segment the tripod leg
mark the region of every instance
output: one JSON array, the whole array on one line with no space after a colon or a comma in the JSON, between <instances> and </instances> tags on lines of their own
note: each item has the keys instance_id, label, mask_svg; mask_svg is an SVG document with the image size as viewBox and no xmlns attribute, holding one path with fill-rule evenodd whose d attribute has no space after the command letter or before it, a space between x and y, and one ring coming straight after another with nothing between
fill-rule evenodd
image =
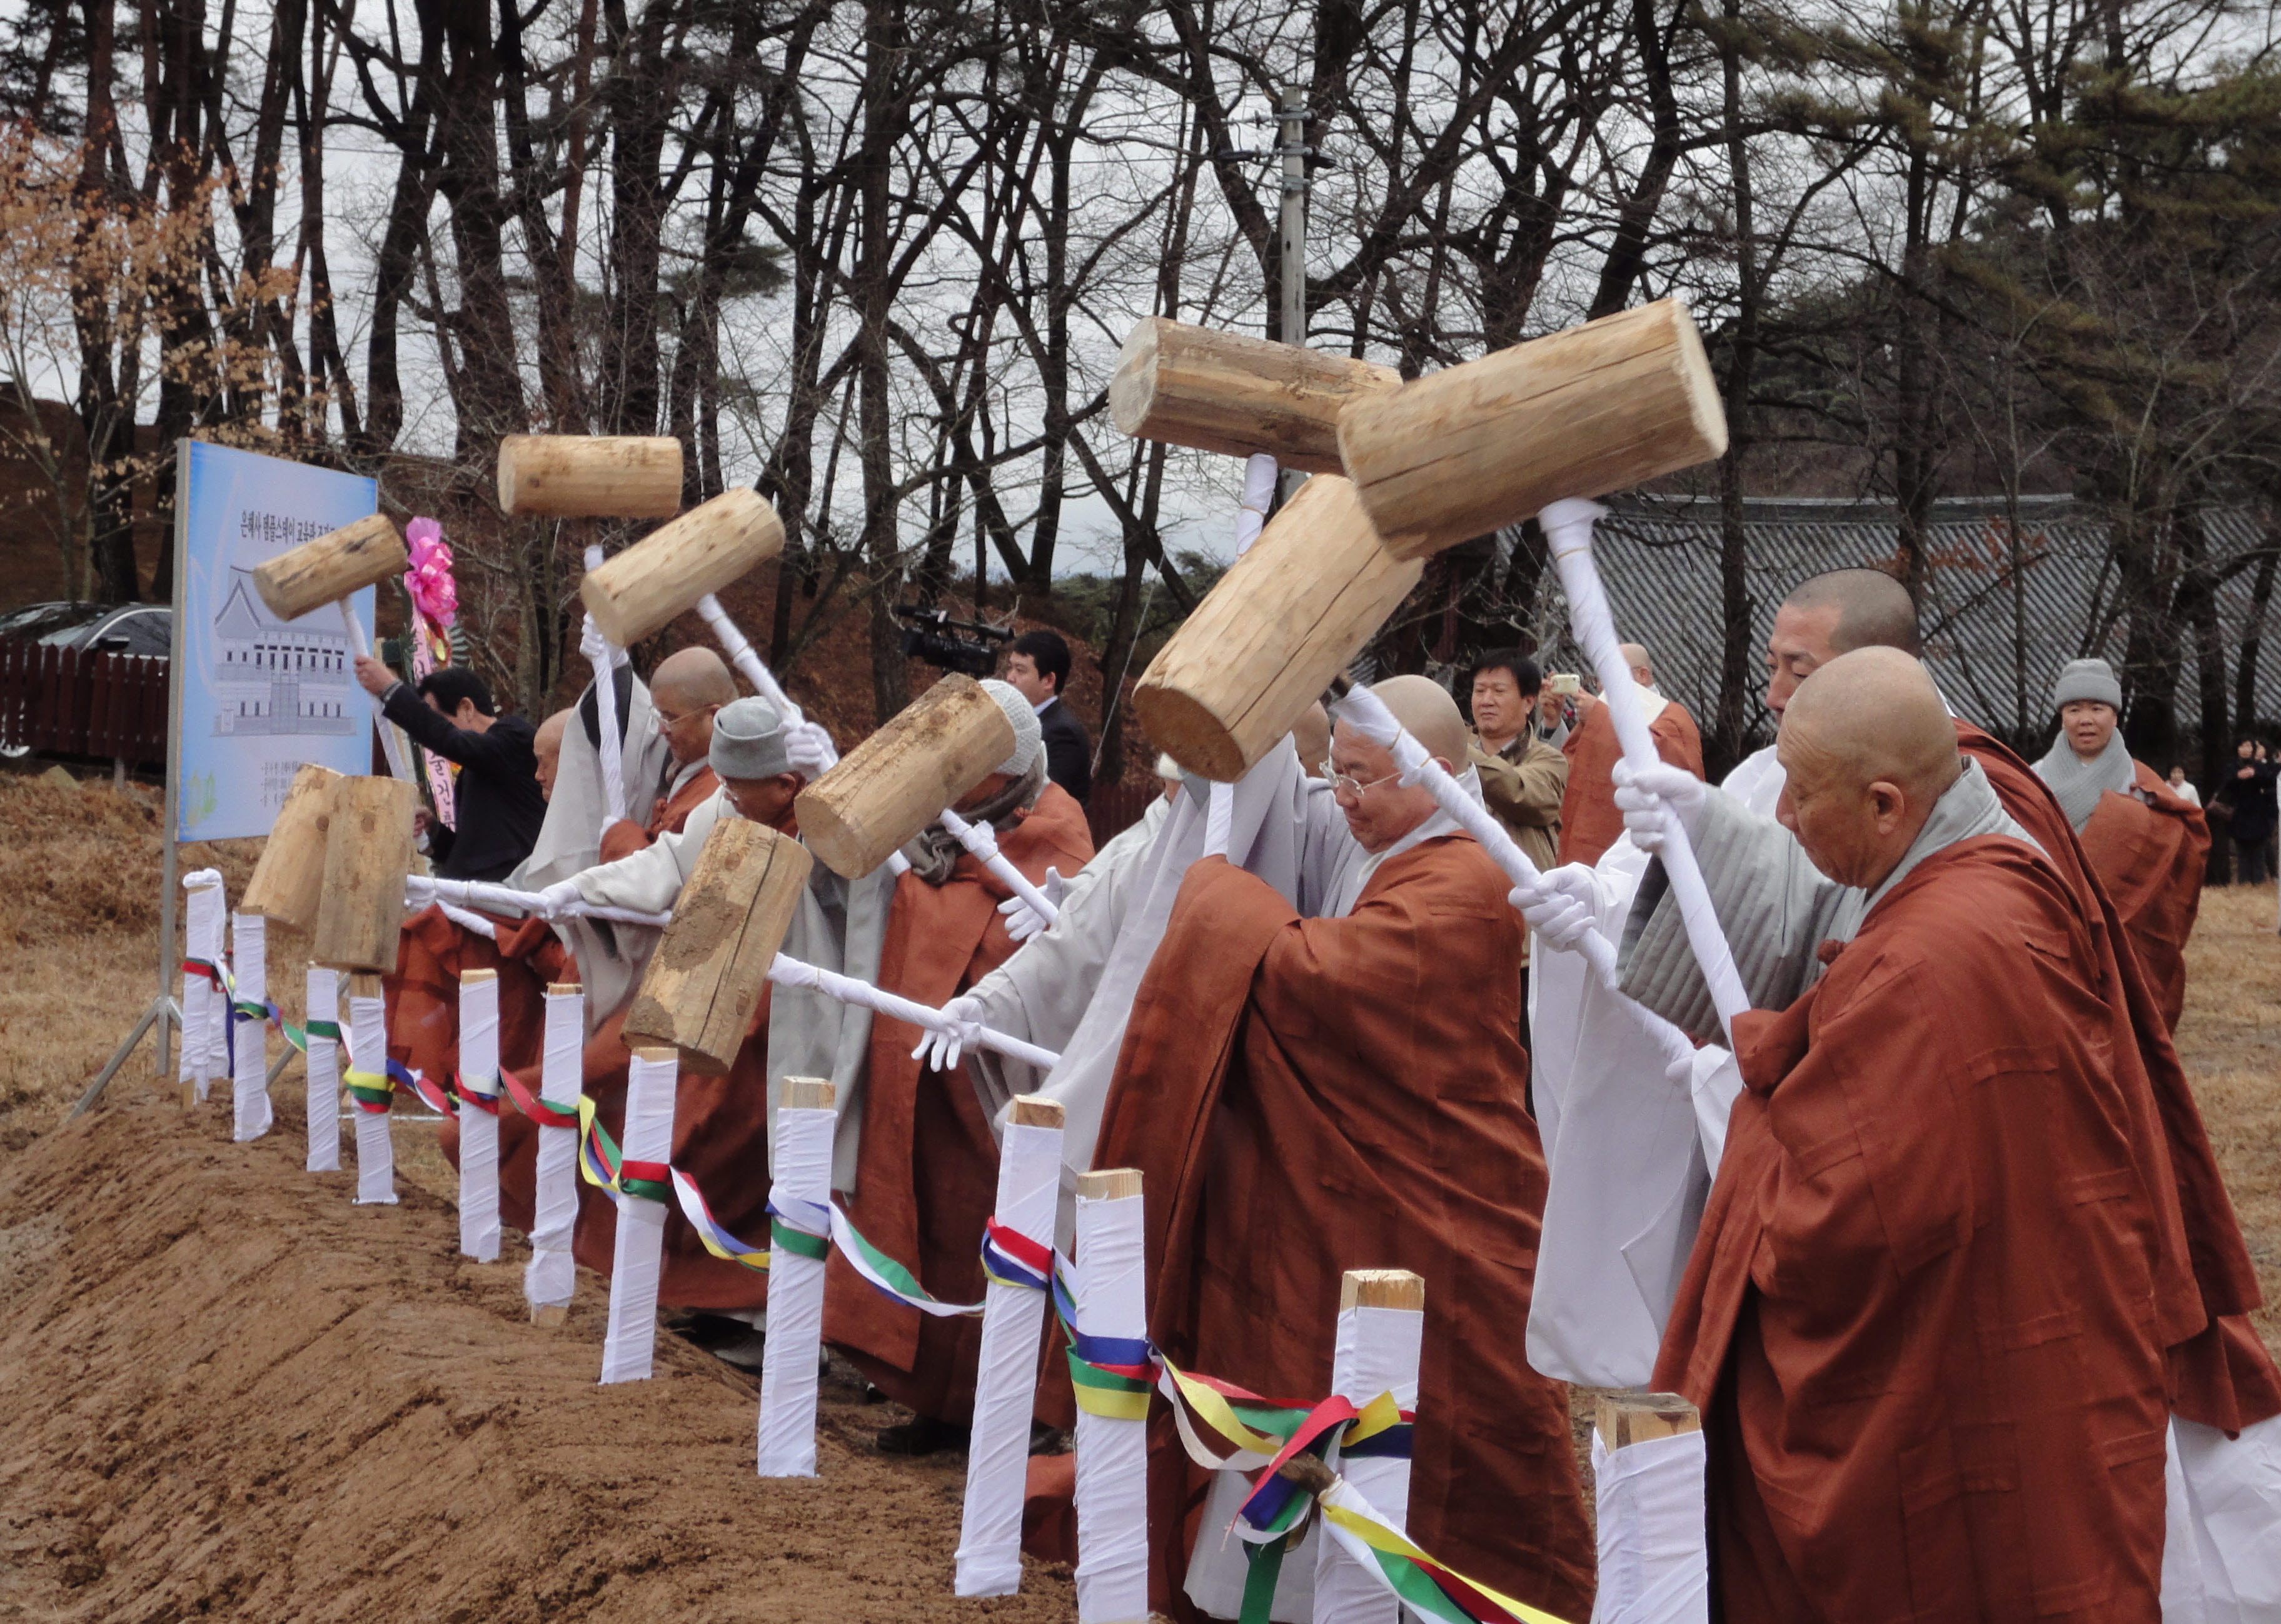
<instances>
[{"instance_id":1,"label":"tripod leg","mask_svg":"<svg viewBox=\"0 0 2281 1624\"><path fill-rule=\"evenodd\" d=\"M83 1113L92 1107L115 1074L120 1070L146 1031L157 1021L166 1019L171 1013L171 1002L163 993L151 1002L128 1035L125 1038L76 1104L70 1114L74 1117Z\"/></svg>"}]
</instances>

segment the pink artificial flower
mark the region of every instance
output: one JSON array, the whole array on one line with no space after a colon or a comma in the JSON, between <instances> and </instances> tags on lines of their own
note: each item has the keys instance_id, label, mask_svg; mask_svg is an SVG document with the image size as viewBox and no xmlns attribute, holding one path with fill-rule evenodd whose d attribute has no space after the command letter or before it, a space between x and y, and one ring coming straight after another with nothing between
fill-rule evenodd
<instances>
[{"instance_id":1,"label":"pink artificial flower","mask_svg":"<svg viewBox=\"0 0 2281 1624\"><path fill-rule=\"evenodd\" d=\"M421 614L438 627L451 627L456 617L456 587L452 573L453 558L450 547L443 540L439 523L431 518L421 517L411 520L406 529L411 567L406 576L406 585Z\"/></svg>"}]
</instances>

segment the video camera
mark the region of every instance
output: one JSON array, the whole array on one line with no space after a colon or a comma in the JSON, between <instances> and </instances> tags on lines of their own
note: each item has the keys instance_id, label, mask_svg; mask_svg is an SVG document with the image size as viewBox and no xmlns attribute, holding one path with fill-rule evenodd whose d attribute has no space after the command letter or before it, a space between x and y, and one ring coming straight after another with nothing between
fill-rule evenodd
<instances>
[{"instance_id":1,"label":"video camera","mask_svg":"<svg viewBox=\"0 0 2281 1624\"><path fill-rule=\"evenodd\" d=\"M959 672L978 678L990 676L994 671L999 646L1014 640L1013 631L977 621L953 620L947 610L905 604L894 606L893 614L908 623L901 634L901 650L906 657L916 657L946 672Z\"/></svg>"}]
</instances>

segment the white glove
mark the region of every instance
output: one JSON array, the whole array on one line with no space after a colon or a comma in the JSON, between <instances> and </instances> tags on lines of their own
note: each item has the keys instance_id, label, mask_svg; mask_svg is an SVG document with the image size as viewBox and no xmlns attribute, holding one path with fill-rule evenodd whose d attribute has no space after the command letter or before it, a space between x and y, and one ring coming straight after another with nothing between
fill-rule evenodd
<instances>
[{"instance_id":1,"label":"white glove","mask_svg":"<svg viewBox=\"0 0 2281 1624\"><path fill-rule=\"evenodd\" d=\"M1559 951L1573 951L1596 927L1599 901L1596 875L1590 866L1580 863L1564 866L1541 874L1536 887L1515 886L1507 897L1544 944Z\"/></svg>"},{"instance_id":2,"label":"white glove","mask_svg":"<svg viewBox=\"0 0 2281 1624\"><path fill-rule=\"evenodd\" d=\"M630 659L626 651L610 645L591 615L584 617L580 644L580 654L592 664L599 660L607 653L612 668L626 665Z\"/></svg>"},{"instance_id":3,"label":"white glove","mask_svg":"<svg viewBox=\"0 0 2281 1624\"><path fill-rule=\"evenodd\" d=\"M1047 921L1036 912L1024 897L1017 895L999 904L998 912L1004 917L1009 935L1017 943L1024 942L1047 927ZM1068 888L1055 867L1049 866L1039 889L1058 912Z\"/></svg>"},{"instance_id":4,"label":"white glove","mask_svg":"<svg viewBox=\"0 0 2281 1624\"><path fill-rule=\"evenodd\" d=\"M576 881L572 879L555 882L538 893L530 907L538 917L550 920L560 919L571 910L583 907L586 901Z\"/></svg>"},{"instance_id":5,"label":"white glove","mask_svg":"<svg viewBox=\"0 0 2281 1624\"><path fill-rule=\"evenodd\" d=\"M1682 832L1692 842L1708 802L1709 786L1685 770L1659 763L1635 770L1620 760L1612 770L1614 804L1624 812L1627 829L1636 847L1651 853L1660 851L1668 828L1666 813L1674 815Z\"/></svg>"},{"instance_id":6,"label":"white glove","mask_svg":"<svg viewBox=\"0 0 2281 1624\"><path fill-rule=\"evenodd\" d=\"M955 1068L965 1049L979 1047L981 1004L970 996L961 995L942 1006L940 1012L947 1021L944 1028L927 1032L912 1052L913 1058L922 1060L928 1068L945 1073Z\"/></svg>"},{"instance_id":7,"label":"white glove","mask_svg":"<svg viewBox=\"0 0 2281 1624\"><path fill-rule=\"evenodd\" d=\"M836 762L837 753L830 735L821 725L811 721L803 721L785 729L785 742L789 768L812 781L823 776Z\"/></svg>"}]
</instances>

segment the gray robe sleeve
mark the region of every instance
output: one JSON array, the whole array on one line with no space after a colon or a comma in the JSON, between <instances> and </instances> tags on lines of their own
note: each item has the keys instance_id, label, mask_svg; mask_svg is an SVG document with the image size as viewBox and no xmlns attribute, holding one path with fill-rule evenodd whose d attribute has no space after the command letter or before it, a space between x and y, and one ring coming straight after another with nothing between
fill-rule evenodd
<instances>
[{"instance_id":1,"label":"gray robe sleeve","mask_svg":"<svg viewBox=\"0 0 2281 1624\"><path fill-rule=\"evenodd\" d=\"M1692 843L1708 890L1753 1008L1784 1009L1806 989L1819 971L1815 951L1821 940L1842 930L1849 899L1858 911L1858 894L1828 879L1813 867L1796 839L1775 821L1752 814L1731 796L1713 791ZM1624 928L1620 961L1624 991L1649 1010L1698 1037L1717 1032L1720 1024L1706 982L1692 952L1662 862L1657 858L1643 875Z\"/></svg>"}]
</instances>

